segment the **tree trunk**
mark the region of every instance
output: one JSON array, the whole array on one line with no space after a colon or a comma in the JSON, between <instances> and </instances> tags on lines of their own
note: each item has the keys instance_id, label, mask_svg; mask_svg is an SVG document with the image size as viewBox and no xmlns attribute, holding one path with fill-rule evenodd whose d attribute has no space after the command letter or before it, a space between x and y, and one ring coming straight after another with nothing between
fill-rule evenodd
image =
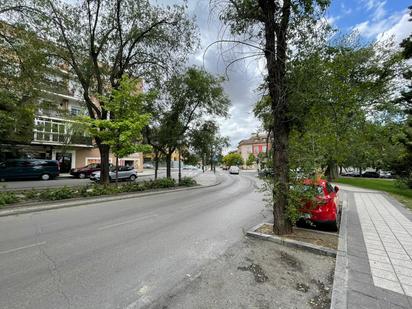
<instances>
[{"instance_id":1,"label":"tree trunk","mask_svg":"<svg viewBox=\"0 0 412 309\"><path fill-rule=\"evenodd\" d=\"M327 169L326 170L326 174L328 181L332 181L338 178L338 167L335 161L331 160L328 163Z\"/></svg>"},{"instance_id":2,"label":"tree trunk","mask_svg":"<svg viewBox=\"0 0 412 309\"><path fill-rule=\"evenodd\" d=\"M166 177L170 179L171 177L171 154L169 151L166 155Z\"/></svg>"},{"instance_id":3,"label":"tree trunk","mask_svg":"<svg viewBox=\"0 0 412 309\"><path fill-rule=\"evenodd\" d=\"M287 214L288 203L289 183L288 146L289 136L289 130L286 124L276 120L274 124L275 132L273 142L273 156L272 160L273 162L274 178L273 199L274 203L273 207L274 223L273 230L275 234L280 235L292 232L292 223Z\"/></svg>"},{"instance_id":4,"label":"tree trunk","mask_svg":"<svg viewBox=\"0 0 412 309\"><path fill-rule=\"evenodd\" d=\"M280 10L277 9L278 2L266 0L267 1L258 1L264 13L265 39L265 56L267 63L268 76L267 79L271 101L272 127L274 135L272 148L273 150L273 166L274 176L273 199L273 209L274 221L273 230L275 234L280 235L292 232L292 223L287 213L289 189L289 174L288 157L289 131L290 133L288 114L288 104L286 84L287 37L291 7L291 0L284 0ZM275 16L280 17L278 23L275 19Z\"/></svg>"},{"instance_id":5,"label":"tree trunk","mask_svg":"<svg viewBox=\"0 0 412 309\"><path fill-rule=\"evenodd\" d=\"M155 151L155 174L154 178L156 181L158 177L158 173L159 159L159 152L157 151Z\"/></svg>"},{"instance_id":6,"label":"tree trunk","mask_svg":"<svg viewBox=\"0 0 412 309\"><path fill-rule=\"evenodd\" d=\"M202 154L202 171L204 174L205 170L205 166L204 168L205 164L205 161L204 154Z\"/></svg>"},{"instance_id":7,"label":"tree trunk","mask_svg":"<svg viewBox=\"0 0 412 309\"><path fill-rule=\"evenodd\" d=\"M110 149L109 145L101 144L101 142L96 140L100 153L101 160L100 165L101 163L100 176L100 182L101 184L105 184L109 183L109 167L110 169L109 162L109 153Z\"/></svg>"}]
</instances>

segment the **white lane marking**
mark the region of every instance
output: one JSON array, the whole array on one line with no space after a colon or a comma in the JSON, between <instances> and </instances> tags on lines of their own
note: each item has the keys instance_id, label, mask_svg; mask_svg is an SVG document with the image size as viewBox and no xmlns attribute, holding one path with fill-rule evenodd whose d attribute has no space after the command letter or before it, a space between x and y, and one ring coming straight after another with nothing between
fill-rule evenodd
<instances>
[{"instance_id":1,"label":"white lane marking","mask_svg":"<svg viewBox=\"0 0 412 309\"><path fill-rule=\"evenodd\" d=\"M0 254L3 254L15 252L21 250L30 248L46 244L45 240L44 242L37 243L29 245L16 248L4 251L0 251Z\"/></svg>"},{"instance_id":2,"label":"white lane marking","mask_svg":"<svg viewBox=\"0 0 412 309\"><path fill-rule=\"evenodd\" d=\"M98 230L103 230L115 227L122 225L133 223L142 220L147 219L152 217L156 217L158 215L147 215L149 216L145 216L130 220L125 221L118 223L106 225L98 228Z\"/></svg>"}]
</instances>

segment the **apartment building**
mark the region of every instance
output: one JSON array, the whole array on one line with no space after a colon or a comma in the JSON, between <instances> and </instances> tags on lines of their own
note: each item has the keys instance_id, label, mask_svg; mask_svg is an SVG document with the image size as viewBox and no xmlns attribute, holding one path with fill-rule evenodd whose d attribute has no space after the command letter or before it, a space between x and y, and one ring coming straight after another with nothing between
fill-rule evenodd
<instances>
[{"instance_id":1,"label":"apartment building","mask_svg":"<svg viewBox=\"0 0 412 309\"><path fill-rule=\"evenodd\" d=\"M93 138L80 125L76 120L77 116L86 114L85 104L82 98L82 90L75 77L69 72L67 64L50 61L44 68L46 72L41 81L38 91L40 95L36 107L32 140L28 142L16 141L5 135L0 146L0 161L12 158L27 158L54 159L60 162L61 173L67 173L72 168L81 167L91 163L98 163L100 159L100 153L94 142ZM132 165L139 170L143 170L143 153L135 153L119 160L120 165ZM1 44L1 49L3 56L3 62L7 63L10 68L14 67L13 62L18 60L17 54L6 44ZM18 31L11 26L0 21L0 33L13 37ZM2 74L4 81L3 86L9 82L7 75ZM110 163L115 163L115 156L111 154L109 159ZM8 73L8 68L4 68L3 73Z\"/></svg>"},{"instance_id":2,"label":"apartment building","mask_svg":"<svg viewBox=\"0 0 412 309\"><path fill-rule=\"evenodd\" d=\"M242 157L245 163L249 157L250 154L253 154L256 158L261 153L262 153L266 154L267 150L270 150L271 146L271 145L270 141L267 145L267 135L256 133L257 134L253 134L248 138L240 141L238 145L238 149L237 151ZM246 164L244 164L244 168L246 168Z\"/></svg>"}]
</instances>

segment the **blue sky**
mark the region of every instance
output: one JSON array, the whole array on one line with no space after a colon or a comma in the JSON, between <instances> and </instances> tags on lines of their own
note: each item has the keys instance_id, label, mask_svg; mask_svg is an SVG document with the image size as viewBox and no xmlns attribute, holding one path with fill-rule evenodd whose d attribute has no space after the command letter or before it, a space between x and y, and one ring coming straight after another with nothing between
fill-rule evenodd
<instances>
[{"instance_id":1,"label":"blue sky","mask_svg":"<svg viewBox=\"0 0 412 309\"><path fill-rule=\"evenodd\" d=\"M390 35L394 35L398 42L403 37L408 30L411 34L411 25L406 23L407 19L405 15L408 6L412 5L411 1L405 0L388 0L384 1L380 0L332 0L332 3L327 13L327 17L337 29L343 32L349 32L354 29L358 30L363 38L370 40L374 40L382 35L386 32Z\"/></svg>"}]
</instances>

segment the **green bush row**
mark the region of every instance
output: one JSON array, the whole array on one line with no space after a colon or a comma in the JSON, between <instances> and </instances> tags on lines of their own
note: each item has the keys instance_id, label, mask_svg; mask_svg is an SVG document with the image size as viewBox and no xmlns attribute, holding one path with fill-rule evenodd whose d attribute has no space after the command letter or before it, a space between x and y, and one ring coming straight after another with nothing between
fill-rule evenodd
<instances>
[{"instance_id":1,"label":"green bush row","mask_svg":"<svg viewBox=\"0 0 412 309\"><path fill-rule=\"evenodd\" d=\"M106 185L94 184L78 187L71 187L53 188L41 190L35 190L16 192L0 192L0 207L9 204L15 203L21 201L50 201L84 197L89 197L105 195L113 195L128 192L135 192L176 187L178 185L174 179L162 178L161 179L121 184L117 186L113 184ZM183 177L179 185L188 187L197 185L196 181L189 177Z\"/></svg>"}]
</instances>

